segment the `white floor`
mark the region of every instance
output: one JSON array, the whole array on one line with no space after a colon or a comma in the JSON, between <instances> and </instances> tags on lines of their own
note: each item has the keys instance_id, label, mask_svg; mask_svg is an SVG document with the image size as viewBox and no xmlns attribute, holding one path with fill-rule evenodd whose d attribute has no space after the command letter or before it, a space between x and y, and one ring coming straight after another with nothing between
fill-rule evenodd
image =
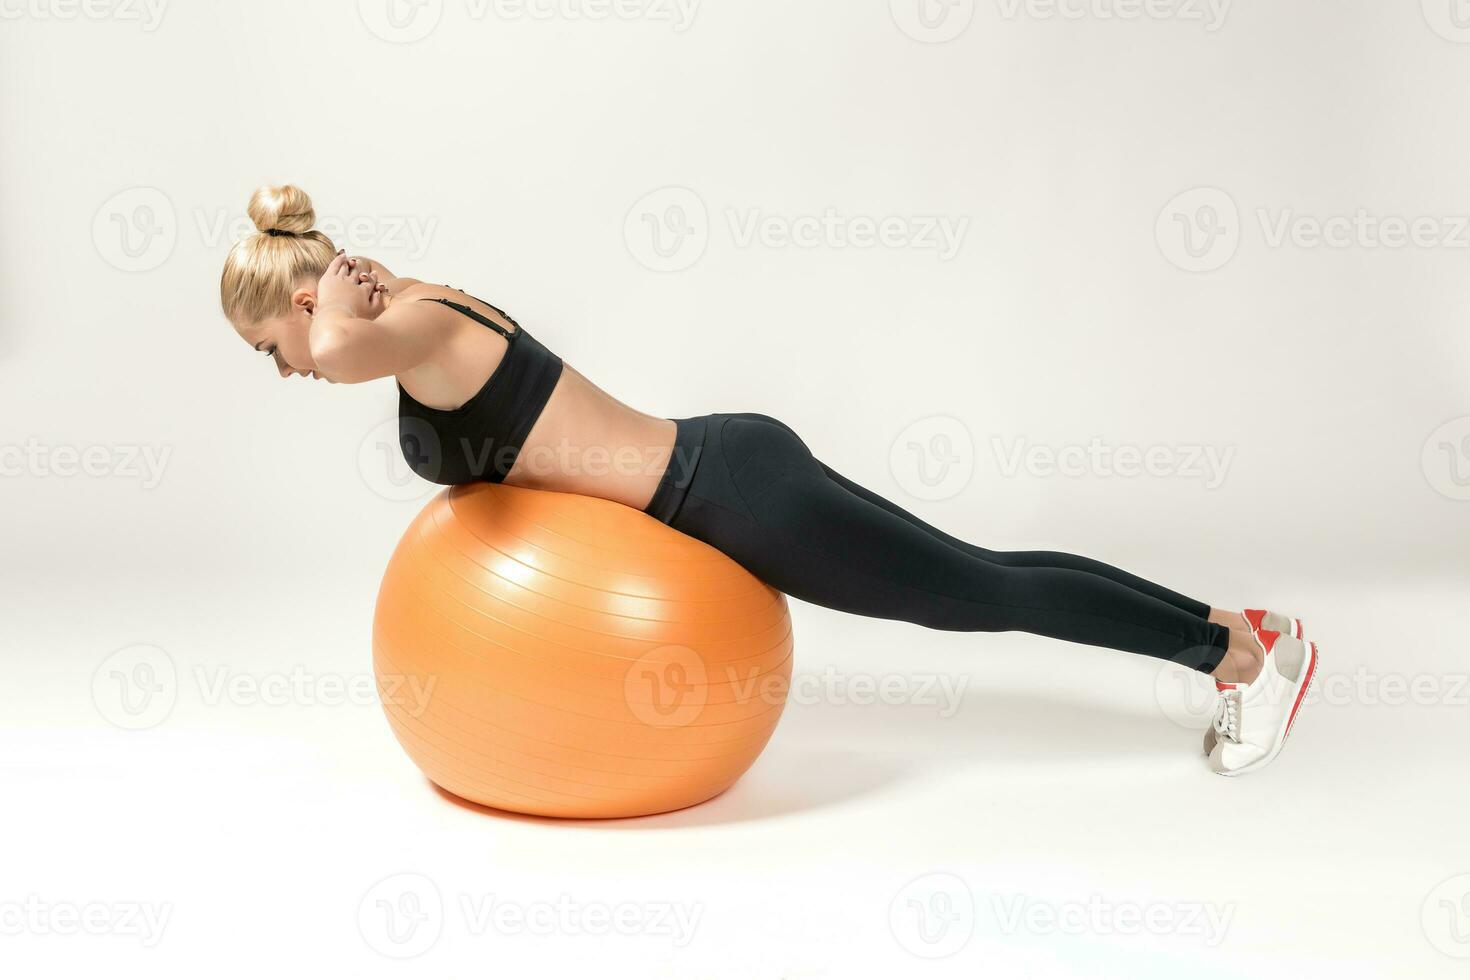
<instances>
[{"instance_id":1,"label":"white floor","mask_svg":"<svg viewBox=\"0 0 1470 980\"><path fill-rule=\"evenodd\" d=\"M1323 640L1325 681L1277 765L1232 781L1209 774L1197 749L1205 708L1186 678L1144 660L1017 636L949 636L797 606L798 666L793 701L765 755L736 787L711 803L672 815L615 823L565 823L504 815L457 803L435 791L406 760L368 696L368 603L358 588L280 589L280 599L245 611L219 584L116 585L116 592L81 595L31 582L5 634L0 813L0 967L7 976L352 976L849 977L853 976L1134 977L1465 976L1470 956L1470 738L1465 583L1400 583L1388 589L1347 585L1300 598ZM141 643L164 693L141 715L122 710L109 672L138 666L110 653ZM873 703L852 681L882 681L888 703Z\"/></svg>"}]
</instances>

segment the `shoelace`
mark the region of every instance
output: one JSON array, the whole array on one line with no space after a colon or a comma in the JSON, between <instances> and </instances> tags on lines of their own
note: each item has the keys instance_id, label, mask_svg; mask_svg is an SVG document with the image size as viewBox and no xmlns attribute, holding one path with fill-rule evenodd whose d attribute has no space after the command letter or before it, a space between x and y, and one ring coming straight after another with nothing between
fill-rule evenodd
<instances>
[{"instance_id":1,"label":"shoelace","mask_svg":"<svg viewBox=\"0 0 1470 980\"><path fill-rule=\"evenodd\" d=\"M1239 690L1220 691L1220 696L1213 722L1215 731L1221 736L1230 741L1238 744L1240 740L1240 697Z\"/></svg>"}]
</instances>

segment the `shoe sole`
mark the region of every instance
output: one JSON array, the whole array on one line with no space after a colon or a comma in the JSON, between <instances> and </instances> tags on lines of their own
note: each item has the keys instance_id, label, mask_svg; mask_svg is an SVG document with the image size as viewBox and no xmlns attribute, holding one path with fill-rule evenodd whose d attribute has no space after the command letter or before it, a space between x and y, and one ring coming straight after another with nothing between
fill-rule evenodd
<instances>
[{"instance_id":1,"label":"shoe sole","mask_svg":"<svg viewBox=\"0 0 1470 980\"><path fill-rule=\"evenodd\" d=\"M1234 776L1254 771L1271 763L1281 752L1302 706L1315 681L1320 655L1315 645L1309 645L1310 660L1307 665L1305 681L1297 688L1296 699L1291 713L1280 737L1269 752L1260 759L1234 770L1222 771L1216 770L1219 775Z\"/></svg>"}]
</instances>

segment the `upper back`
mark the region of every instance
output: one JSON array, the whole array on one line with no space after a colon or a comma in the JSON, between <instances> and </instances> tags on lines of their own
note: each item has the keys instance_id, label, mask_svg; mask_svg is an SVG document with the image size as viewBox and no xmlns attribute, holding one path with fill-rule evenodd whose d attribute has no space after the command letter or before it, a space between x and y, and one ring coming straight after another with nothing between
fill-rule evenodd
<instances>
[{"instance_id":1,"label":"upper back","mask_svg":"<svg viewBox=\"0 0 1470 980\"><path fill-rule=\"evenodd\" d=\"M400 444L407 463L423 478L447 485L483 480L499 482L505 478L561 378L563 362L497 307L446 286L441 289L419 285L401 295L395 302L422 303L426 315L458 317L461 322L448 331L442 348L420 365L399 375Z\"/></svg>"}]
</instances>

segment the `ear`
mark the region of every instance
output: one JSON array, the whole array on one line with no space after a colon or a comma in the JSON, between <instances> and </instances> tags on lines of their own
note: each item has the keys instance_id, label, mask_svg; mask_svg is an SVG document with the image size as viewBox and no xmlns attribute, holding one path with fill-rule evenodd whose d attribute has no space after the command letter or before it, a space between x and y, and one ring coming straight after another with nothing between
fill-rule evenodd
<instances>
[{"instance_id":1,"label":"ear","mask_svg":"<svg viewBox=\"0 0 1470 980\"><path fill-rule=\"evenodd\" d=\"M303 311L310 317L314 314L316 299L314 287L300 286L291 295L291 307L293 311L298 310Z\"/></svg>"}]
</instances>

